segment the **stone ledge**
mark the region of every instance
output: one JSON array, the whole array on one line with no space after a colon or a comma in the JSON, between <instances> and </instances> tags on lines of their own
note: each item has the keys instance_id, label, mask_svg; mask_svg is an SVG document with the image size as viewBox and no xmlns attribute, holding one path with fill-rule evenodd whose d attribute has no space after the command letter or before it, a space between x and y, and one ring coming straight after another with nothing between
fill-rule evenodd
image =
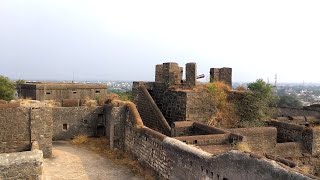
<instances>
[{"instance_id":1,"label":"stone ledge","mask_svg":"<svg viewBox=\"0 0 320 180\"><path fill-rule=\"evenodd\" d=\"M40 150L34 150L32 151L20 152L14 153L10 153L0 154L0 179L40 179L42 178L43 170L43 152Z\"/></svg>"}]
</instances>

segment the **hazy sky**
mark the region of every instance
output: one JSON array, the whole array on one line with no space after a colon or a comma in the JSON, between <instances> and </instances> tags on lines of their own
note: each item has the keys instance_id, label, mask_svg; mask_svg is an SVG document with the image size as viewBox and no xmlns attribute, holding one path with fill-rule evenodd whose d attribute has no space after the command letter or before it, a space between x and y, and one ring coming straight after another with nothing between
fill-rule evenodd
<instances>
[{"instance_id":1,"label":"hazy sky","mask_svg":"<svg viewBox=\"0 0 320 180\"><path fill-rule=\"evenodd\" d=\"M159 1L145 0L147 1L133 0L123 1L89 0L0 0L0 74L15 78L29 79L72 80L73 72L76 80L154 80L154 66L159 63L174 61L183 66L188 62L198 62L198 74L209 74L210 67L233 67L233 81L253 81L258 78L273 81L276 72L279 82L320 82L320 1L269 0L265 1L211 1L163 0Z\"/></svg>"}]
</instances>

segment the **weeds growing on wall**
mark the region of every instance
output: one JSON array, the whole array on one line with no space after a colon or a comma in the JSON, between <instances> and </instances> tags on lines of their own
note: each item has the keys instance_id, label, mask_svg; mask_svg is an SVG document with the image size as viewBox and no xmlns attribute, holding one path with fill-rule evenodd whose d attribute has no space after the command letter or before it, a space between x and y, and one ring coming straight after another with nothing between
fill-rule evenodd
<instances>
[{"instance_id":1,"label":"weeds growing on wall","mask_svg":"<svg viewBox=\"0 0 320 180\"><path fill-rule=\"evenodd\" d=\"M109 91L111 92L117 95L118 95L119 98L118 99L122 101L130 101L132 102L133 100L132 91L128 91L122 92L124 91L111 90L113 91Z\"/></svg>"},{"instance_id":2,"label":"weeds growing on wall","mask_svg":"<svg viewBox=\"0 0 320 180\"><path fill-rule=\"evenodd\" d=\"M208 122L209 125L221 126L226 127L234 127L237 123L238 119L236 113L234 104L232 102L228 101L228 93L231 89L229 86L221 82L213 82L215 83L210 83L206 85L206 88L212 100L215 104L217 108L216 112Z\"/></svg>"},{"instance_id":3,"label":"weeds growing on wall","mask_svg":"<svg viewBox=\"0 0 320 180\"><path fill-rule=\"evenodd\" d=\"M230 87L222 82L217 82L211 83L204 85L205 89L209 94L214 105L218 110L213 114L211 119L206 124L210 125L230 128L231 127L245 127L264 126L265 124L263 120L268 119L275 112L275 108L272 107L276 101L276 97L273 92L271 85L266 83L263 80L259 79L255 82L248 84L248 91L243 87L238 89L237 92L242 92L239 98L230 99L231 89Z\"/></svg>"}]
</instances>

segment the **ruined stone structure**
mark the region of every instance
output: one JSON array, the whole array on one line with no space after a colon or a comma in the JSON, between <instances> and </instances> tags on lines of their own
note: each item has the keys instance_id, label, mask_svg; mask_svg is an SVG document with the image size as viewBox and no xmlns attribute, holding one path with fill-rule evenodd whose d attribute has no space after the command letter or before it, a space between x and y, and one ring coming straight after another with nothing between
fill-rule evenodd
<instances>
[{"instance_id":1,"label":"ruined stone structure","mask_svg":"<svg viewBox=\"0 0 320 180\"><path fill-rule=\"evenodd\" d=\"M134 102L123 102L115 100L101 106L94 107L80 106L84 104L79 99L71 99L62 101L63 107L24 108L12 103L0 103L0 156L0 179L21 179L21 177L27 177L31 179L41 179L42 171L42 152L45 157L51 157L52 140L68 140L79 134L91 136L107 136L111 148L122 150L134 156L142 164L154 170L159 177L166 179L211 179L215 180L242 179L293 179L300 180L317 178L300 171L299 164L287 158L300 158L320 155L320 131L317 121L310 121L306 123L305 119L284 115L276 120L270 120L267 127L249 128L223 129L209 126L203 123L215 112L214 106L209 103L209 95L204 92L199 93L193 89L197 84L196 63L190 63L186 64L186 80L182 79L183 70L177 63L166 63L156 66L156 81L151 83L141 82L135 82L133 88ZM231 69L214 70L211 78L231 84ZM28 166L22 171L18 169L24 166ZM241 145L248 149L240 149Z\"/></svg>"},{"instance_id":2,"label":"ruined stone structure","mask_svg":"<svg viewBox=\"0 0 320 180\"><path fill-rule=\"evenodd\" d=\"M161 117L150 103L150 118L146 112L139 113L135 105L131 103L118 102L117 101L101 107L92 108L86 107L66 107L48 108L48 112L51 111L52 127L53 136L61 140L65 140L77 134L97 135L101 126L105 129L105 133L109 140L111 147L116 147L134 155L140 162L153 169L162 177L166 179L283 179L310 179L311 176L302 175L288 166L278 164L266 157L234 150L234 145L240 143L246 143L253 147L259 142L264 142L262 146L256 149L263 149L264 152L269 152L277 145L276 141L277 133L276 129L271 127L262 128L254 130L244 130L240 129L230 130L226 130L208 126L198 122L184 121L176 122L170 127L163 126ZM4 169L0 172L0 177L7 179L15 174L18 170L9 163L16 162L18 157L21 165L31 163L28 170L22 172L25 177L41 177L42 151L29 151L31 149L22 149L27 151L20 154L13 153L0 155L0 168ZM9 108L5 110L7 115L0 119L6 119L9 117L15 117L15 121L22 121L29 118L34 121L45 116L36 110L29 115L22 113L28 110L21 110ZM146 89L139 87L139 91L147 93ZM21 119L14 116L13 113L21 113L15 115L22 116ZM149 104L152 98L143 99ZM149 128L144 124L148 124L158 131ZM39 143L39 147L44 151L43 144ZM147 121L160 121L154 124ZM171 134L167 135L161 133L167 133L169 129ZM22 159L26 154L30 158ZM37 125L37 130L42 129ZM43 123L40 127L46 127ZM198 146L196 148L188 145ZM259 137L258 132L262 132ZM10 136L7 140L12 140Z\"/></svg>"},{"instance_id":3,"label":"ruined stone structure","mask_svg":"<svg viewBox=\"0 0 320 180\"><path fill-rule=\"evenodd\" d=\"M287 166L281 166L265 157L253 154L236 151L233 150L216 154L209 153L200 149L185 144L197 144L201 148L202 145L214 145L235 143L239 142L246 141L245 137L228 131L206 126L200 123L184 122L175 122L176 126L172 128L172 135L180 135L175 138L169 137L145 126L144 124L145 120L140 117L139 113L133 104L118 103L116 106L109 106L109 113L114 108L116 113L109 115L106 120L111 124L118 124L118 127L114 126L107 126L108 132L115 132L113 133L107 133L107 137L113 142L115 147L123 149L128 152L132 153L139 161L153 169L166 179L310 179L313 177L300 174ZM203 135L198 135L192 140L193 136L180 136L196 132ZM119 108L123 114L119 115ZM120 128L120 124L125 125ZM276 132L272 127L272 132Z\"/></svg>"},{"instance_id":4,"label":"ruined stone structure","mask_svg":"<svg viewBox=\"0 0 320 180\"><path fill-rule=\"evenodd\" d=\"M231 88L232 86L232 68L229 68L226 67L222 68L211 68L210 71L210 82L221 81L230 86Z\"/></svg>"},{"instance_id":5,"label":"ruined stone structure","mask_svg":"<svg viewBox=\"0 0 320 180\"><path fill-rule=\"evenodd\" d=\"M206 92L198 92L192 89L197 86L197 68L196 63L186 63L186 80L182 80L183 69L176 63L165 63L156 65L156 69L155 82L133 82L133 96L134 94L136 104L142 104L141 100L144 95L138 94L138 89L144 86L151 96L167 121L171 126L172 122L189 120L202 122L206 122L213 117L212 116L216 110L211 103L209 96ZM211 79L215 79L215 81L223 81L231 86L232 84L231 76L232 68L221 68L223 69L211 68L217 70L218 76L211 74ZM138 105L139 112L141 113L142 108Z\"/></svg>"},{"instance_id":6,"label":"ruined stone structure","mask_svg":"<svg viewBox=\"0 0 320 180\"><path fill-rule=\"evenodd\" d=\"M31 84L22 84L19 90L19 96L22 98L30 98L34 100L41 100L39 101L48 100L54 100L58 102L60 102L64 99L87 99L85 98L95 99L104 98L107 93L107 86L102 84L88 84L66 83L33 83Z\"/></svg>"},{"instance_id":7,"label":"ruined stone structure","mask_svg":"<svg viewBox=\"0 0 320 180\"><path fill-rule=\"evenodd\" d=\"M80 134L90 136L88 137L99 136L105 136L105 124L104 120L103 107L90 107L82 106L80 107L57 107L52 109L53 125L53 140L62 140L71 139Z\"/></svg>"}]
</instances>

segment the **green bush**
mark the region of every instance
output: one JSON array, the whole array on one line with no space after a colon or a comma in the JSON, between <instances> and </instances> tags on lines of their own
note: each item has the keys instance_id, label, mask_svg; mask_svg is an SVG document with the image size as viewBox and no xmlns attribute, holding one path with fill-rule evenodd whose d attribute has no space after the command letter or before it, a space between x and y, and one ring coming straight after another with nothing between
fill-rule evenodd
<instances>
[{"instance_id":1,"label":"green bush","mask_svg":"<svg viewBox=\"0 0 320 180\"><path fill-rule=\"evenodd\" d=\"M8 101L13 99L15 90L15 87L13 83L9 78L4 76L0 76L0 99L6 100Z\"/></svg>"},{"instance_id":2,"label":"green bush","mask_svg":"<svg viewBox=\"0 0 320 180\"><path fill-rule=\"evenodd\" d=\"M122 92L124 91L111 90L110 92L118 95L120 100L125 101L133 101L132 91L128 91Z\"/></svg>"},{"instance_id":3,"label":"green bush","mask_svg":"<svg viewBox=\"0 0 320 180\"><path fill-rule=\"evenodd\" d=\"M256 121L259 126L262 119L263 120L271 117L275 111L274 107L277 100L277 98L274 93L271 85L266 83L261 79L259 79L255 81L257 82L250 83L248 84L248 88L250 91L245 94L244 95L241 99L235 102L240 120L241 123L246 124L249 122L254 125Z\"/></svg>"},{"instance_id":4,"label":"green bush","mask_svg":"<svg viewBox=\"0 0 320 180\"><path fill-rule=\"evenodd\" d=\"M298 99L293 96L289 95L283 95L285 96L280 96L278 101L277 104L278 107L288 107L301 108L303 106L302 102L298 100Z\"/></svg>"}]
</instances>

